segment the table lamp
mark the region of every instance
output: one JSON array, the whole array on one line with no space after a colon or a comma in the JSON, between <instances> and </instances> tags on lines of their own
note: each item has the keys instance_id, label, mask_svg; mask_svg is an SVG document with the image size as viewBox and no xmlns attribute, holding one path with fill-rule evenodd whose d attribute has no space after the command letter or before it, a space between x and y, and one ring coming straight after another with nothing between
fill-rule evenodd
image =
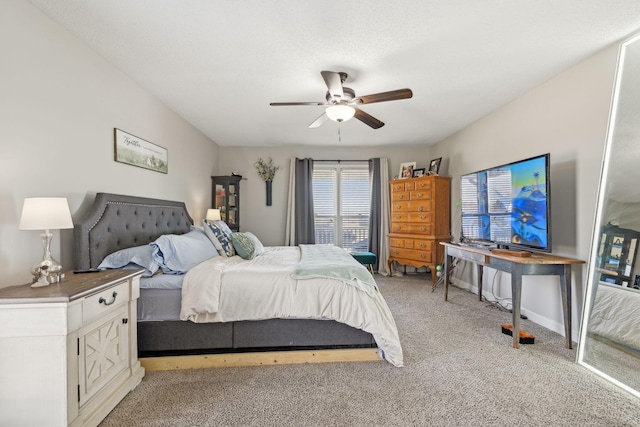
<instances>
[{"instance_id":1,"label":"table lamp","mask_svg":"<svg viewBox=\"0 0 640 427\"><path fill-rule=\"evenodd\" d=\"M46 230L41 234L43 242L43 259L33 266L31 273L34 275L34 282L31 287L38 287L45 286L59 281L62 268L60 264L52 258L50 250L52 235L49 230L52 229L66 229L73 228L73 224L67 200L66 198L25 198L19 227L20 230Z\"/></svg>"},{"instance_id":2,"label":"table lamp","mask_svg":"<svg viewBox=\"0 0 640 427\"><path fill-rule=\"evenodd\" d=\"M221 218L220 209L208 209L207 212L206 216L206 220L213 221L217 220L221 220Z\"/></svg>"}]
</instances>

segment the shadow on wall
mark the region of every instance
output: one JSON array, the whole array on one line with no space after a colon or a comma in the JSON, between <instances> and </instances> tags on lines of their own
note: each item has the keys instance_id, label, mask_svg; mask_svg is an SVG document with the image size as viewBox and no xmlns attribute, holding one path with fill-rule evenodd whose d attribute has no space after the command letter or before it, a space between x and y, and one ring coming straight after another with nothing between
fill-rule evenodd
<instances>
[{"instance_id":1,"label":"shadow on wall","mask_svg":"<svg viewBox=\"0 0 640 427\"><path fill-rule=\"evenodd\" d=\"M577 242L577 231L576 220L577 216L576 185L577 178L576 165L576 161L569 161L562 163L552 163L550 172L551 188L551 221L552 233L551 238L553 247L560 247L576 248Z\"/></svg>"}]
</instances>

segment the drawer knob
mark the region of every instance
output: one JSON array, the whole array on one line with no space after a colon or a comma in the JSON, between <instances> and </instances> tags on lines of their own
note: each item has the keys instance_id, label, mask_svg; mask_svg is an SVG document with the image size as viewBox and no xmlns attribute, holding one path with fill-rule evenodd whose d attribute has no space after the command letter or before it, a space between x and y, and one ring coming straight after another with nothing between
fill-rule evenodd
<instances>
[{"instance_id":1,"label":"drawer knob","mask_svg":"<svg viewBox=\"0 0 640 427\"><path fill-rule=\"evenodd\" d=\"M394 255L398 255L399 253L399 251L395 250L393 252Z\"/></svg>"},{"instance_id":2,"label":"drawer knob","mask_svg":"<svg viewBox=\"0 0 640 427\"><path fill-rule=\"evenodd\" d=\"M426 244L422 243L420 245L421 248L425 248L426 246Z\"/></svg>"},{"instance_id":3,"label":"drawer knob","mask_svg":"<svg viewBox=\"0 0 640 427\"><path fill-rule=\"evenodd\" d=\"M399 205L395 205L396 209L400 209L401 207L401 205L397 204Z\"/></svg>"},{"instance_id":4,"label":"drawer knob","mask_svg":"<svg viewBox=\"0 0 640 427\"><path fill-rule=\"evenodd\" d=\"M399 225L395 227L396 230L400 230L401 229L401 225L400 227Z\"/></svg>"},{"instance_id":5,"label":"drawer knob","mask_svg":"<svg viewBox=\"0 0 640 427\"><path fill-rule=\"evenodd\" d=\"M401 217L400 215L396 215L395 218L396 219L398 220L402 218Z\"/></svg>"},{"instance_id":6,"label":"drawer knob","mask_svg":"<svg viewBox=\"0 0 640 427\"><path fill-rule=\"evenodd\" d=\"M418 211L421 212L423 211L423 206L422 205L418 207Z\"/></svg>"},{"instance_id":7,"label":"drawer knob","mask_svg":"<svg viewBox=\"0 0 640 427\"><path fill-rule=\"evenodd\" d=\"M420 257L424 259L426 256L423 252L422 254L421 252Z\"/></svg>"},{"instance_id":8,"label":"drawer knob","mask_svg":"<svg viewBox=\"0 0 640 427\"><path fill-rule=\"evenodd\" d=\"M105 298L101 297L98 301L100 304L104 304L106 306L112 305L116 301L117 293L116 291L113 291L112 298L111 302L107 302Z\"/></svg>"},{"instance_id":9,"label":"drawer knob","mask_svg":"<svg viewBox=\"0 0 640 427\"><path fill-rule=\"evenodd\" d=\"M397 197L399 197L399 199L403 199L404 195L401 194Z\"/></svg>"},{"instance_id":10,"label":"drawer knob","mask_svg":"<svg viewBox=\"0 0 640 427\"><path fill-rule=\"evenodd\" d=\"M427 184L423 183L418 184L421 186L419 187L425 187L425 185Z\"/></svg>"},{"instance_id":11,"label":"drawer knob","mask_svg":"<svg viewBox=\"0 0 640 427\"><path fill-rule=\"evenodd\" d=\"M421 231L425 231L426 229L426 227L422 226L418 229Z\"/></svg>"},{"instance_id":12,"label":"drawer knob","mask_svg":"<svg viewBox=\"0 0 640 427\"><path fill-rule=\"evenodd\" d=\"M423 193L418 193L418 197L421 198L423 197Z\"/></svg>"},{"instance_id":13,"label":"drawer knob","mask_svg":"<svg viewBox=\"0 0 640 427\"><path fill-rule=\"evenodd\" d=\"M425 218L426 220L426 215L420 215L420 217L419 215L420 219L424 220Z\"/></svg>"}]
</instances>

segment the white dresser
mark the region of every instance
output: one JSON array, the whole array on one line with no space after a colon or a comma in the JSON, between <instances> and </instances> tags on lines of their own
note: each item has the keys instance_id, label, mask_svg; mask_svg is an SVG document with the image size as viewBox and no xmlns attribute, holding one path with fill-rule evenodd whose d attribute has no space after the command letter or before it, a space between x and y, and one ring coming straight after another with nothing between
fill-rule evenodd
<instances>
[{"instance_id":1,"label":"white dresser","mask_svg":"<svg viewBox=\"0 0 640 427\"><path fill-rule=\"evenodd\" d=\"M60 283L41 288L32 288L26 285L0 289L0 426L97 426L126 394L138 385L144 376L144 370L138 361L137 350L136 300L139 296L139 278L142 270L110 270L96 273L75 274L69 271Z\"/></svg>"}]
</instances>

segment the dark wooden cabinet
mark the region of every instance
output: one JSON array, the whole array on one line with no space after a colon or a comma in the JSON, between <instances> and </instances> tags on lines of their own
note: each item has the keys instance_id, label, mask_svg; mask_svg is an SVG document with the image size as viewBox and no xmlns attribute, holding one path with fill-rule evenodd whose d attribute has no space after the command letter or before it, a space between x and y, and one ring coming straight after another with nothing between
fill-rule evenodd
<instances>
[{"instance_id":1,"label":"dark wooden cabinet","mask_svg":"<svg viewBox=\"0 0 640 427\"><path fill-rule=\"evenodd\" d=\"M640 232L634 230L621 228L613 225L607 225L601 230L600 241L600 245L598 250L597 269L601 273L600 280L604 282L620 285L626 287L637 287L640 279L636 279L634 272L635 266L635 262L639 244Z\"/></svg>"},{"instance_id":2,"label":"dark wooden cabinet","mask_svg":"<svg viewBox=\"0 0 640 427\"><path fill-rule=\"evenodd\" d=\"M240 227L240 176L212 176L212 207L220 210L221 219L226 222L232 231L239 231Z\"/></svg>"}]
</instances>

